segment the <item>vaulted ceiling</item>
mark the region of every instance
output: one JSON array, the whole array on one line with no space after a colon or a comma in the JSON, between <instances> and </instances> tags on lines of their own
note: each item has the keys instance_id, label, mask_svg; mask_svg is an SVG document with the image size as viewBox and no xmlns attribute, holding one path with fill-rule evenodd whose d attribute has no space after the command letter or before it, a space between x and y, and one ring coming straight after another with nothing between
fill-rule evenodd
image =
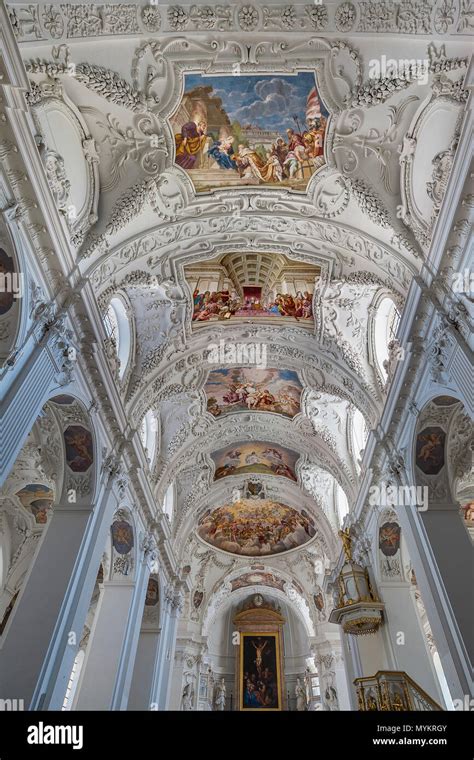
<instances>
[{"instance_id":1,"label":"vaulted ceiling","mask_svg":"<svg viewBox=\"0 0 474 760\"><path fill-rule=\"evenodd\" d=\"M150 477L159 504L171 482L178 483L174 539L182 560L191 556L196 585L212 565L212 583L250 562L203 546L195 530L206 510L234 503L236 488L241 497L251 480L263 483L265 498L307 512L316 527L305 549L271 558L272 567L291 580L293 562L302 562L300 577L315 585L314 560L335 557L337 524L330 490L339 484L350 504L356 496L360 469L353 433L357 409L370 429L378 424L387 388L375 361L373 319L382 296L390 296L401 311L411 282L423 266L443 192L443 174L460 128L466 94L462 87L469 47L462 8L453 22L442 11L443 3L416 2L409 22L410 11L391 16L392 3L377 3L388 10L380 29L367 9L374 3L254 7L246 15L241 6L83 5L60 4L8 5L32 87L28 97L51 190L68 229L74 260L70 277L90 282L101 313L115 293L124 296L132 326L132 360L119 388L131 426L137 428L149 408L160 418L158 452ZM312 72L327 119L323 157L302 190L289 182L244 181L235 171L202 192L192 171L176 163L176 123L190 73L205 74L211 86L215 77L296 77L299 72ZM298 413L290 416L260 404L213 416L205 386L211 371L239 366L239 362L209 363L210 344L265 345L267 369L296 373L302 390ZM195 279L220 275L242 296L244 287L261 286L263 300L291 276L309 286L312 314L309 320L256 314L198 322L193 320ZM261 441L271 450L283 446L297 454L293 480L273 470L247 469L216 479L216 451L248 445L248 454ZM383 57L426 61L426 77L370 77L370 62Z\"/></svg>"}]
</instances>

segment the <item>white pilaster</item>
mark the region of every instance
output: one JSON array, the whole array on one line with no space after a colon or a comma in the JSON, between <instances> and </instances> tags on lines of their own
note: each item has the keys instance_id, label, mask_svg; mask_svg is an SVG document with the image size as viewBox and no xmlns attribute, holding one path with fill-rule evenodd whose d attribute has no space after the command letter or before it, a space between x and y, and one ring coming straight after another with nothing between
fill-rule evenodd
<instances>
[{"instance_id":1,"label":"white pilaster","mask_svg":"<svg viewBox=\"0 0 474 760\"><path fill-rule=\"evenodd\" d=\"M142 540L141 548L143 552L135 583L135 589L131 605L129 610L124 642L121 653L111 706L112 710L127 710L128 701L138 644L148 582L150 575L151 565L154 561L156 556L153 546L153 540L148 533Z\"/></svg>"},{"instance_id":2,"label":"white pilaster","mask_svg":"<svg viewBox=\"0 0 474 760\"><path fill-rule=\"evenodd\" d=\"M36 693L34 703L32 699L71 584L77 571L77 558L81 552L93 506L74 506L70 504L60 504L55 507L52 519L44 535L23 585L21 593L13 611L4 642L0 650L0 689L2 698L19 698L24 700L25 705L41 707L41 695Z\"/></svg>"}]
</instances>

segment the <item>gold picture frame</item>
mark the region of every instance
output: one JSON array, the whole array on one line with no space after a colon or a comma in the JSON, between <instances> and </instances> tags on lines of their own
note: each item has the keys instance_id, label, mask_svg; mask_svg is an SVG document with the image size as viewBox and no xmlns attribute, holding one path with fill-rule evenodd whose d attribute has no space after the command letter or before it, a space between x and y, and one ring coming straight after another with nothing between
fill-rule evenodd
<instances>
[{"instance_id":1,"label":"gold picture frame","mask_svg":"<svg viewBox=\"0 0 474 760\"><path fill-rule=\"evenodd\" d=\"M240 632L240 656L239 679L240 710L251 712L261 711L266 712L283 710L281 670L280 632L256 631ZM263 704L262 699L272 700L268 705ZM247 681L249 681L252 687L249 694ZM254 651L249 650L252 643Z\"/></svg>"}]
</instances>

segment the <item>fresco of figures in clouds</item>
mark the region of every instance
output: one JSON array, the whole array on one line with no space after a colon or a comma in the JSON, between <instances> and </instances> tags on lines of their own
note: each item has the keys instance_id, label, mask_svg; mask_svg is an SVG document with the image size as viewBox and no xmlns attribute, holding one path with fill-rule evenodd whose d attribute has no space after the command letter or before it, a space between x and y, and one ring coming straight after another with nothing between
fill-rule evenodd
<instances>
[{"instance_id":1,"label":"fresco of figures in clouds","mask_svg":"<svg viewBox=\"0 0 474 760\"><path fill-rule=\"evenodd\" d=\"M227 476L254 473L283 476L297 482L295 468L299 454L282 446L268 442L245 441L233 444L212 453L211 456L215 464L215 472L214 479L217 480Z\"/></svg>"},{"instance_id":2,"label":"fresco of figures in clouds","mask_svg":"<svg viewBox=\"0 0 474 760\"><path fill-rule=\"evenodd\" d=\"M287 370L244 368L214 370L210 372L204 389L207 397L207 410L216 417L239 411L251 411L279 413L291 419L300 411L301 394L303 389L296 372Z\"/></svg>"},{"instance_id":3,"label":"fresco of figures in clouds","mask_svg":"<svg viewBox=\"0 0 474 760\"><path fill-rule=\"evenodd\" d=\"M227 504L204 514L199 523L198 535L216 548L236 554L251 556L262 556L276 554L293 549L309 541L315 534L314 520L306 511L300 512L289 506L272 500L264 500L257 503L253 500L242 499L231 504Z\"/></svg>"},{"instance_id":4,"label":"fresco of figures in clouds","mask_svg":"<svg viewBox=\"0 0 474 760\"><path fill-rule=\"evenodd\" d=\"M189 172L198 193L220 187L239 187L247 185L277 186L305 190L309 179L324 163L324 143L328 114L320 98L314 74L310 72L301 72L294 76L266 75L206 76L191 74L185 75L185 89L180 105L171 119L171 125L175 136L176 164Z\"/></svg>"}]
</instances>

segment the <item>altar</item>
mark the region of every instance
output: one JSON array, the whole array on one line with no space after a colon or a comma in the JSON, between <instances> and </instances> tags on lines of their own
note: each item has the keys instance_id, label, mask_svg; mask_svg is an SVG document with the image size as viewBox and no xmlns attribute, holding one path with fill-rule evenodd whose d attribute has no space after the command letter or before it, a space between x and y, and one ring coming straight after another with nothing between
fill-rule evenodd
<instances>
[{"instance_id":1,"label":"altar","mask_svg":"<svg viewBox=\"0 0 474 760\"><path fill-rule=\"evenodd\" d=\"M233 622L235 631L239 631L239 643L236 647L235 682L236 708L241 711L279 711L287 709L284 684L283 649L283 627L286 620L281 614L278 606L271 602L266 602L261 594L256 594L247 601L235 616Z\"/></svg>"}]
</instances>

